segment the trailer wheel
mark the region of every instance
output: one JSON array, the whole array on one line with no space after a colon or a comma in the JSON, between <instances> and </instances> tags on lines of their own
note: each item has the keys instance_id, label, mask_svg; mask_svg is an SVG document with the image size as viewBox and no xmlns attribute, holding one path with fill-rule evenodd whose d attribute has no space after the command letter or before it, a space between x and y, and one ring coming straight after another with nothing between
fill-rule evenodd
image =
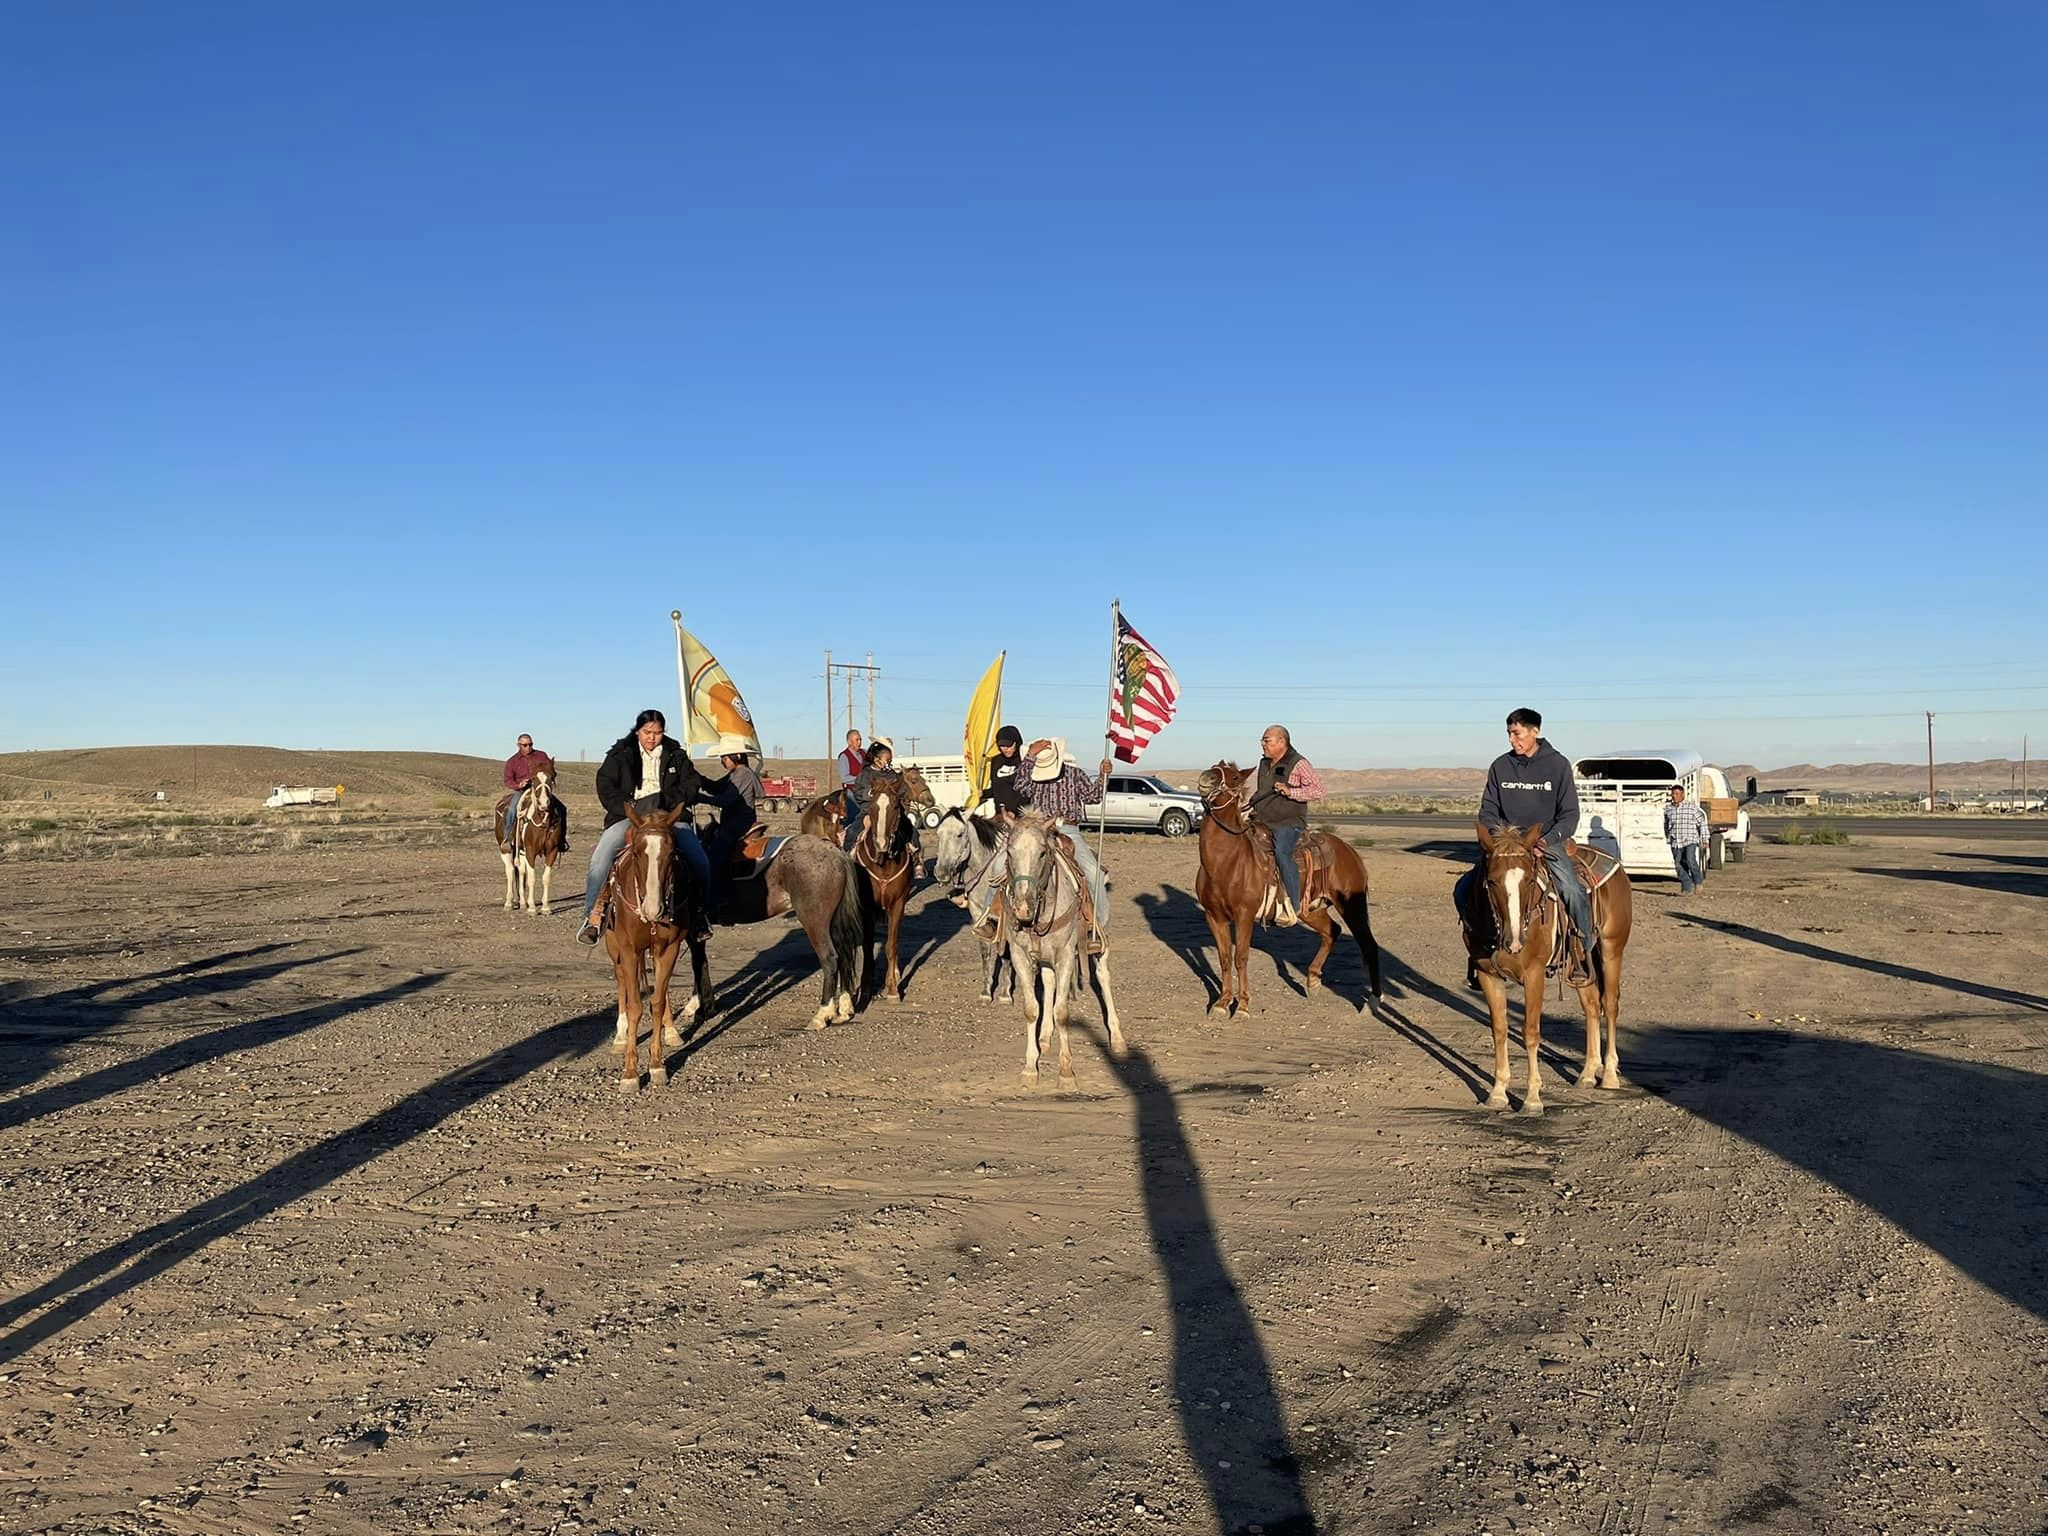
<instances>
[{"instance_id":1,"label":"trailer wheel","mask_svg":"<svg viewBox=\"0 0 2048 1536\"><path fill-rule=\"evenodd\" d=\"M1729 861L1737 863L1743 862L1746 849L1746 842L1731 842L1726 844L1726 856Z\"/></svg>"},{"instance_id":2,"label":"trailer wheel","mask_svg":"<svg viewBox=\"0 0 2048 1536\"><path fill-rule=\"evenodd\" d=\"M1712 834L1710 841L1709 860L1709 867L1716 870L1724 868L1726 860L1725 854L1726 844L1724 834L1717 832Z\"/></svg>"}]
</instances>

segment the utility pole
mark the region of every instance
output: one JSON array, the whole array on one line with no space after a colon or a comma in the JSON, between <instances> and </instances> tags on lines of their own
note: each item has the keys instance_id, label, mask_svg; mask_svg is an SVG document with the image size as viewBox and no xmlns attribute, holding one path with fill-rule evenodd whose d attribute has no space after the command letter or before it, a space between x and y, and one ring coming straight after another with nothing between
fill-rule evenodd
<instances>
[{"instance_id":1,"label":"utility pole","mask_svg":"<svg viewBox=\"0 0 2048 1536\"><path fill-rule=\"evenodd\" d=\"M917 755L920 737L913 735L907 738L909 745L909 752L912 757Z\"/></svg>"},{"instance_id":2,"label":"utility pole","mask_svg":"<svg viewBox=\"0 0 2048 1536\"><path fill-rule=\"evenodd\" d=\"M832 746L834 706L833 675L843 674L845 682L845 726L849 731L855 727L855 674L865 674L868 694L868 736L871 741L874 733L874 705L875 687L880 671L870 651L866 664L833 663L828 649L826 656L828 737L827 756L835 754L837 749Z\"/></svg>"},{"instance_id":3,"label":"utility pole","mask_svg":"<svg viewBox=\"0 0 2048 1536\"><path fill-rule=\"evenodd\" d=\"M876 672L873 653L868 651L866 660L867 665L868 723L868 739L872 741L875 731L875 720L874 716Z\"/></svg>"},{"instance_id":4,"label":"utility pole","mask_svg":"<svg viewBox=\"0 0 2048 1536\"><path fill-rule=\"evenodd\" d=\"M2030 792L2028 780L2028 769L2029 765L2028 750L2029 740L2027 736L2023 734L2023 746L2021 770L2021 783L2022 805L2023 809L2030 803Z\"/></svg>"},{"instance_id":5,"label":"utility pole","mask_svg":"<svg viewBox=\"0 0 2048 1536\"><path fill-rule=\"evenodd\" d=\"M1931 814L1936 809L1935 767L1933 730L1934 712L1926 711L1928 749L1928 809Z\"/></svg>"},{"instance_id":6,"label":"utility pole","mask_svg":"<svg viewBox=\"0 0 2048 1536\"><path fill-rule=\"evenodd\" d=\"M835 750L832 745L834 712L833 705L832 670L831 652L828 647L825 651L825 691L827 737L823 753L829 762L835 754Z\"/></svg>"}]
</instances>

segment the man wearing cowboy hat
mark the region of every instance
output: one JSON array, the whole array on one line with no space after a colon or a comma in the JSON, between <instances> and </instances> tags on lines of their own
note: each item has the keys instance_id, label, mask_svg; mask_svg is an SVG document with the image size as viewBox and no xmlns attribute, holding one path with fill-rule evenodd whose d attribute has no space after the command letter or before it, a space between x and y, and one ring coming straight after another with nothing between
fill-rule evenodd
<instances>
[{"instance_id":1,"label":"man wearing cowboy hat","mask_svg":"<svg viewBox=\"0 0 2048 1536\"><path fill-rule=\"evenodd\" d=\"M1080 831L1082 807L1101 804L1112 768L1110 758L1102 759L1097 776L1092 781L1068 755L1064 738L1039 738L1022 751L1019 761L1023 765L1013 777L1017 795L1026 808L1045 814L1067 836L1085 884L1081 896L1088 954L1103 953L1099 916L1107 902L1106 880L1093 851Z\"/></svg>"},{"instance_id":2,"label":"man wearing cowboy hat","mask_svg":"<svg viewBox=\"0 0 2048 1536\"><path fill-rule=\"evenodd\" d=\"M720 807L719 823L708 851L711 868L711 906L715 911L726 894L733 851L757 822L761 787L760 777L749 760L750 745L743 737L722 736L720 740L720 761L726 772L723 782L708 786L707 791Z\"/></svg>"}]
</instances>

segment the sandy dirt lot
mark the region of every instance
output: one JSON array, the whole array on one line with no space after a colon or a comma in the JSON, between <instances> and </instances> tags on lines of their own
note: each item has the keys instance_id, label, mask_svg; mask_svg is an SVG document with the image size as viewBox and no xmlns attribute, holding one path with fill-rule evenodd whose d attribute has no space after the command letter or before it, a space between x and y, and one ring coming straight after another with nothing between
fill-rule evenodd
<instances>
[{"instance_id":1,"label":"sandy dirt lot","mask_svg":"<svg viewBox=\"0 0 2048 1536\"><path fill-rule=\"evenodd\" d=\"M1583 1030L1553 1004L1547 1117L1490 1116L1476 1107L1489 1046L1447 905L1456 849L1401 832L1366 851L1390 985L1381 1015L1361 1017L1362 967L1341 948L1322 996L1298 990L1313 941L1299 932L1261 936L1253 1019L1206 1020L1207 936L1193 903L1194 843L1112 838L1114 958L1131 1058L1107 1059L1090 1002L1077 1092L1021 1090L1022 1017L973 1001L974 945L929 887L912 899L909 999L816 1034L810 951L786 923L720 933L712 952L721 999L668 1088L619 1097L606 966L570 941L574 918L506 915L491 848L334 845L243 856L9 865L0 972L0 1529L11 1531L1005 1532L2038 1532L2048 1520L2048 844L1872 838L1833 848L1760 848L1689 901L1646 882L1627 963L1623 1092L1572 1088Z\"/></svg>"}]
</instances>

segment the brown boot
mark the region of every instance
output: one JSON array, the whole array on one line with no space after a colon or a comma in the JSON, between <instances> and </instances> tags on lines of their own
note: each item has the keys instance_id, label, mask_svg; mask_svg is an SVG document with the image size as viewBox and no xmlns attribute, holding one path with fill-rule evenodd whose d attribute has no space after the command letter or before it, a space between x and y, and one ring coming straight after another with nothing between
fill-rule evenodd
<instances>
[{"instance_id":1,"label":"brown boot","mask_svg":"<svg viewBox=\"0 0 2048 1536\"><path fill-rule=\"evenodd\" d=\"M1591 984L1594 979L1590 954L1581 940L1575 934L1568 942L1568 960L1566 974L1567 983L1575 987Z\"/></svg>"}]
</instances>

